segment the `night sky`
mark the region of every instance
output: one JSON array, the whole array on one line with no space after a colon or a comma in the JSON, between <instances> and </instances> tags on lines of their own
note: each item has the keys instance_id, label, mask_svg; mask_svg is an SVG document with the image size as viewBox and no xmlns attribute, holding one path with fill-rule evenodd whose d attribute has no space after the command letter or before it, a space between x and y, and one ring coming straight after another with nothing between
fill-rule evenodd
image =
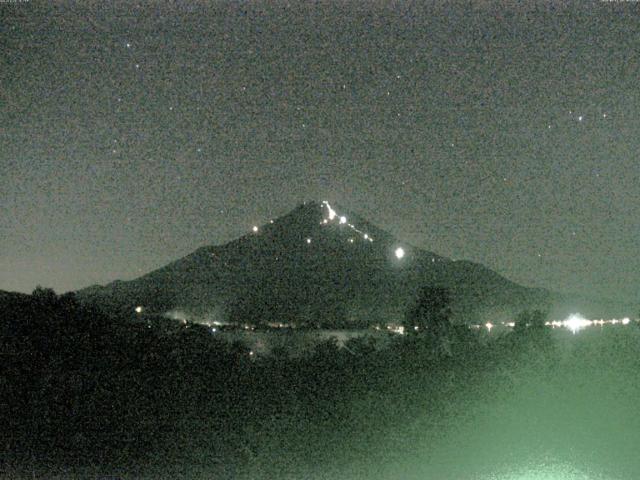
<instances>
[{"instance_id":1,"label":"night sky","mask_svg":"<svg viewBox=\"0 0 640 480\"><path fill-rule=\"evenodd\" d=\"M640 148L640 3L632 2L499 2L208 2L82 2L78 4L33 0L0 5L0 289L30 292L38 283L60 292L119 279L131 279L207 245L224 243L310 199L326 200L358 213L407 242L445 256L475 260L520 283L614 299L637 300L639 291Z\"/></svg>"}]
</instances>

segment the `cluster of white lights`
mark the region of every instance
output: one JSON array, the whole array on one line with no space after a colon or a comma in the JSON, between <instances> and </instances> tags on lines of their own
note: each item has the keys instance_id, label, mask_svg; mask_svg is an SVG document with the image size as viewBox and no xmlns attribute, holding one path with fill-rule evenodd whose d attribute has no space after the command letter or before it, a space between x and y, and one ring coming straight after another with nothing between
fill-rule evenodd
<instances>
[{"instance_id":1,"label":"cluster of white lights","mask_svg":"<svg viewBox=\"0 0 640 480\"><path fill-rule=\"evenodd\" d=\"M579 314L572 314L567 318L561 324L570 330L574 333L581 329L591 325L591 321L585 318Z\"/></svg>"},{"instance_id":2,"label":"cluster of white lights","mask_svg":"<svg viewBox=\"0 0 640 480\"><path fill-rule=\"evenodd\" d=\"M571 314L568 318L561 322L555 321L545 323L552 326L552 327L563 326L570 329L574 334L579 330L589 326L617 325L617 324L626 325L630 324L630 319L627 317L620 319L602 320L604 319L596 320L590 320L585 318L579 314Z\"/></svg>"},{"instance_id":3,"label":"cluster of white lights","mask_svg":"<svg viewBox=\"0 0 640 480\"><path fill-rule=\"evenodd\" d=\"M338 218L338 223L342 225L346 225L353 230L359 234L365 241L373 242L373 240L369 234L358 229L353 224L349 223L346 216L339 216L336 212L326 200L321 203L326 207L328 214L328 218L324 218L321 223L321 225L325 225L337 218ZM349 239L349 243L353 243L353 239Z\"/></svg>"},{"instance_id":4,"label":"cluster of white lights","mask_svg":"<svg viewBox=\"0 0 640 480\"><path fill-rule=\"evenodd\" d=\"M403 335L405 334L405 330L404 326L392 324L388 324L390 325L387 325L387 330L393 333Z\"/></svg>"},{"instance_id":5,"label":"cluster of white lights","mask_svg":"<svg viewBox=\"0 0 640 480\"><path fill-rule=\"evenodd\" d=\"M592 326L617 325L627 325L632 321L627 317L620 319L614 319L606 320L602 319L598 320L591 320L587 319L578 313L570 314L565 320L554 320L545 322L545 326L556 328L566 328L575 333L587 327ZM485 327L490 332L495 325L490 322L488 322L483 325L470 325L471 328L479 329ZM510 322L500 322L502 326L513 328L516 324L512 321Z\"/></svg>"}]
</instances>

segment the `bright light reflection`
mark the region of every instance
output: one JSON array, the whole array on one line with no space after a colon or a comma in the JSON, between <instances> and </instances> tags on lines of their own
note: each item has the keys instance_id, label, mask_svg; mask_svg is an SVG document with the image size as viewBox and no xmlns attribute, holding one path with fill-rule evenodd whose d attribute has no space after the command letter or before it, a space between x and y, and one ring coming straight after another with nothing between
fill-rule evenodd
<instances>
[{"instance_id":1,"label":"bright light reflection","mask_svg":"<svg viewBox=\"0 0 640 480\"><path fill-rule=\"evenodd\" d=\"M571 330L575 334L579 330L586 327L591 325L592 323L591 321L585 318L581 314L577 313L575 314L571 314L568 318L563 321L563 325L567 328Z\"/></svg>"},{"instance_id":2,"label":"bright light reflection","mask_svg":"<svg viewBox=\"0 0 640 480\"><path fill-rule=\"evenodd\" d=\"M259 229L258 230L258 226L252 226L254 227L252 229L254 233L257 233Z\"/></svg>"},{"instance_id":3,"label":"bright light reflection","mask_svg":"<svg viewBox=\"0 0 640 480\"><path fill-rule=\"evenodd\" d=\"M341 216L339 222L340 224L344 224L348 221L347 220L345 216Z\"/></svg>"},{"instance_id":4,"label":"bright light reflection","mask_svg":"<svg viewBox=\"0 0 640 480\"><path fill-rule=\"evenodd\" d=\"M143 309L143 307L142 306L138 306L135 308L135 312L139 314L140 313L142 313Z\"/></svg>"},{"instance_id":5,"label":"bright light reflection","mask_svg":"<svg viewBox=\"0 0 640 480\"><path fill-rule=\"evenodd\" d=\"M402 247L398 247L395 251L395 255L398 259L402 259L404 257L405 253L404 249Z\"/></svg>"}]
</instances>

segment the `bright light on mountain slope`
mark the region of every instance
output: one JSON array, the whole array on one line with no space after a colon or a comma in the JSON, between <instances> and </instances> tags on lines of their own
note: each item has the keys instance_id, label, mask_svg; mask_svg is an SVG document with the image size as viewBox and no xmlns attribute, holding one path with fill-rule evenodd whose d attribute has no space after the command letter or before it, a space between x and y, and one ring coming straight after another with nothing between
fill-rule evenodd
<instances>
[{"instance_id":1,"label":"bright light on mountain slope","mask_svg":"<svg viewBox=\"0 0 640 480\"><path fill-rule=\"evenodd\" d=\"M360 230L350 223L347 223L347 217L343 215L339 216L336 212L327 201L323 201L322 203L327 210L328 214L328 218L323 219L322 224L327 224L331 221L338 217L339 224L346 225L354 231L361 235L363 239L373 243L373 240L369 234ZM349 243L353 243L353 239L349 239Z\"/></svg>"}]
</instances>

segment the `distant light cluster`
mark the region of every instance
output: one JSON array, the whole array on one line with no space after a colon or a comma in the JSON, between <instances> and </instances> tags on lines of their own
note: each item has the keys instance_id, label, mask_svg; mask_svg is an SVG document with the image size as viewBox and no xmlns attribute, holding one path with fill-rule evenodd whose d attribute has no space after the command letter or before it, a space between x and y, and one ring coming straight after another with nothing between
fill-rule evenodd
<instances>
[{"instance_id":1,"label":"distant light cluster","mask_svg":"<svg viewBox=\"0 0 640 480\"><path fill-rule=\"evenodd\" d=\"M338 215L338 214L329 203L326 199L322 204L326 209L327 213L327 217L323 218L319 225L327 225L337 218L339 225L346 225L360 236L364 241L373 242L373 238L368 233L358 229L355 225L349 223L347 217L343 215ZM401 247L397 247L394 252L395 257L399 260L405 257L406 251ZM252 228L252 232L256 235L259 231L259 227L255 224ZM305 237L305 244L311 244L313 240L309 237ZM346 241L352 244L356 242L354 237L349 237ZM274 220L270 220L270 224L274 224ZM431 262L435 262L434 258Z\"/></svg>"},{"instance_id":2,"label":"distant light cluster","mask_svg":"<svg viewBox=\"0 0 640 480\"><path fill-rule=\"evenodd\" d=\"M328 218L324 218L321 223L321 225L326 225L330 222L337 218L338 218L338 223L342 225L346 225L361 236L365 241L373 242L373 238L367 233L360 230L350 223L349 224L346 216L338 216L337 212L332 208L328 201L321 201L327 210ZM353 239L349 239L349 243L353 243Z\"/></svg>"},{"instance_id":3,"label":"distant light cluster","mask_svg":"<svg viewBox=\"0 0 640 480\"><path fill-rule=\"evenodd\" d=\"M627 317L620 319L602 320L604 319L596 320L591 320L584 318L581 314L578 313L572 314L563 321L558 321L546 322L545 325L555 327L562 326L569 329L574 333L589 326L618 325L616 324L627 325L630 323L630 319Z\"/></svg>"},{"instance_id":4,"label":"distant light cluster","mask_svg":"<svg viewBox=\"0 0 640 480\"><path fill-rule=\"evenodd\" d=\"M587 319L579 313L573 313L563 320L553 320L545 322L545 326L553 328L566 328L574 334L581 330L590 326L619 325L625 326L631 323L630 318L626 317L619 319L614 319L606 320L602 319L596 320L591 320ZM471 328L477 329L481 329L484 327L489 333L495 326L495 324L488 322L483 325L470 325ZM512 321L508 322L499 322L504 327L514 328L517 324Z\"/></svg>"}]
</instances>

